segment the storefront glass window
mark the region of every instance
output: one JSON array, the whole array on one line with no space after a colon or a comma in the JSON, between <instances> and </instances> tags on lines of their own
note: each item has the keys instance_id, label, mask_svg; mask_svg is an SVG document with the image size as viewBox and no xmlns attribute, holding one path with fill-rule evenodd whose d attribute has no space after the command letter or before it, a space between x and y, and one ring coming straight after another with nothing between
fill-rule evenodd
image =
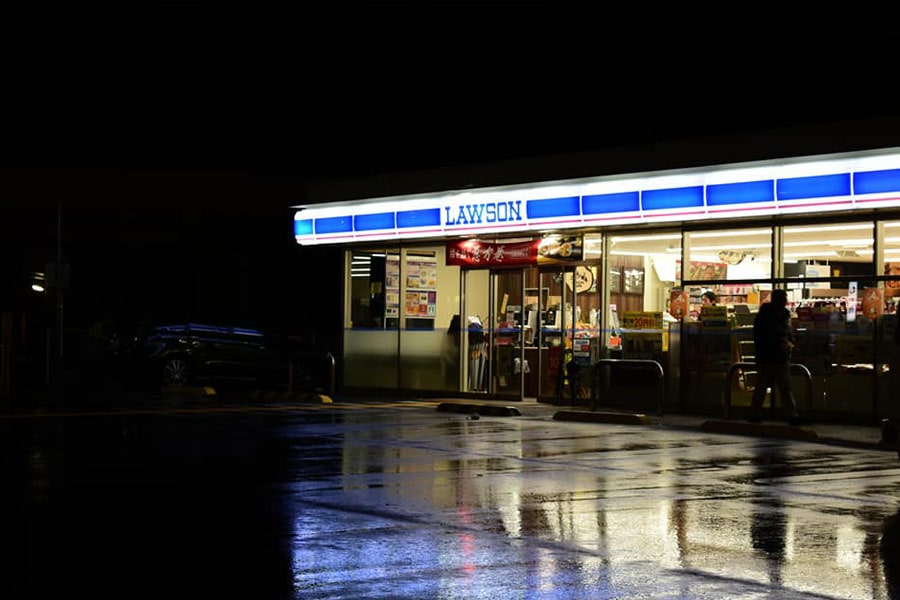
<instances>
[{"instance_id":1,"label":"storefront glass window","mask_svg":"<svg viewBox=\"0 0 900 600\"><path fill-rule=\"evenodd\" d=\"M811 280L802 286L804 299L837 296L830 293L831 289L843 290L846 286L842 285L832 288L831 278L859 276L871 276L873 272L874 229L872 221L833 224L798 226L786 226L783 231L784 261L784 277Z\"/></svg>"},{"instance_id":2,"label":"storefront glass window","mask_svg":"<svg viewBox=\"0 0 900 600\"><path fill-rule=\"evenodd\" d=\"M685 234L689 254L683 280L690 281L741 280L767 279L771 276L772 250L772 232L770 228L756 228L689 232Z\"/></svg>"},{"instance_id":3,"label":"storefront glass window","mask_svg":"<svg viewBox=\"0 0 900 600\"><path fill-rule=\"evenodd\" d=\"M459 312L459 267L446 266L444 246L359 250L347 251L348 277L347 293L348 297L344 336L344 385L351 386L396 389L435 389L458 390L460 377Z\"/></svg>"},{"instance_id":4,"label":"storefront glass window","mask_svg":"<svg viewBox=\"0 0 900 600\"><path fill-rule=\"evenodd\" d=\"M343 379L345 385L369 387L396 388L398 381L398 331L399 325L400 249L365 249L359 248L346 252L347 276L346 292L347 296L344 333Z\"/></svg>"},{"instance_id":5,"label":"storefront glass window","mask_svg":"<svg viewBox=\"0 0 900 600\"><path fill-rule=\"evenodd\" d=\"M611 357L646 365L648 361L656 361L668 374L678 369L677 353L673 355L670 334L672 326L678 326L683 315L680 301L682 297L678 269L681 258L681 233L677 231L664 231L651 234L639 233L628 235L613 235L608 242L609 254L605 263L607 270L610 333L607 345ZM653 386L644 386L640 392L628 398L627 405L633 408L637 406L645 410L654 406ZM637 376L645 379L652 378L652 370L637 370Z\"/></svg>"},{"instance_id":6,"label":"storefront glass window","mask_svg":"<svg viewBox=\"0 0 900 600\"><path fill-rule=\"evenodd\" d=\"M429 246L406 249L401 252L399 297L400 341L400 388L410 390L436 389L458 391L460 375L460 268L446 265L445 246Z\"/></svg>"},{"instance_id":7,"label":"storefront glass window","mask_svg":"<svg viewBox=\"0 0 900 600\"><path fill-rule=\"evenodd\" d=\"M652 234L616 235L610 237L609 254L606 263L610 303L620 315L623 311L665 310L668 303L668 291L679 283L678 269L681 257L681 232L661 232Z\"/></svg>"},{"instance_id":8,"label":"storefront glass window","mask_svg":"<svg viewBox=\"0 0 900 600\"><path fill-rule=\"evenodd\" d=\"M818 411L860 413L868 411L881 377L877 346L885 307L884 291L874 278L875 225L870 221L795 226L790 224L783 228L783 264L796 342L790 361L807 368L812 381L798 380L796 395L802 408L805 403L813 413ZM807 384L811 390L811 397L804 401Z\"/></svg>"},{"instance_id":9,"label":"storefront glass window","mask_svg":"<svg viewBox=\"0 0 900 600\"><path fill-rule=\"evenodd\" d=\"M897 314L897 305L900 300L900 221L885 221L883 227L883 266L885 297L887 303L886 311L891 314Z\"/></svg>"}]
</instances>

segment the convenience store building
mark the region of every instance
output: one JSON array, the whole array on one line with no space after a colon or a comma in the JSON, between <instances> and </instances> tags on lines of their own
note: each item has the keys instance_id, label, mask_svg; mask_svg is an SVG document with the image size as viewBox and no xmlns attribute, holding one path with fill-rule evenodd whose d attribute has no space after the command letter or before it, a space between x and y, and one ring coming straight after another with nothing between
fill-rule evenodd
<instances>
[{"instance_id":1,"label":"convenience store building","mask_svg":"<svg viewBox=\"0 0 900 600\"><path fill-rule=\"evenodd\" d=\"M891 401L892 336L900 287L900 148L895 146L644 171L640 170L534 181L470 187L324 201L296 207L294 233L298 245L342 245L344 270L341 387L350 389L579 404L651 411L740 415L747 409L753 384L752 316L774 287L787 289L798 343L792 359L796 366L795 392L802 413L813 420L868 422L896 413ZM710 289L718 296L718 306L701 308L700 295Z\"/></svg>"}]
</instances>

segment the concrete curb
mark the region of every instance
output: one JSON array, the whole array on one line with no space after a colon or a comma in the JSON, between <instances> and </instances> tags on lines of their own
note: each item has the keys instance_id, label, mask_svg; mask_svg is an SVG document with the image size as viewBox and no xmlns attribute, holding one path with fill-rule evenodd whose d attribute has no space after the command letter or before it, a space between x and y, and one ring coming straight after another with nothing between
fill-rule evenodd
<instances>
[{"instance_id":1,"label":"concrete curb","mask_svg":"<svg viewBox=\"0 0 900 600\"><path fill-rule=\"evenodd\" d=\"M250 393L250 398L257 401L270 401L275 402L280 401L310 403L325 403L330 404L334 402L330 397L324 394L308 392L263 391L256 390Z\"/></svg>"},{"instance_id":2,"label":"concrete curb","mask_svg":"<svg viewBox=\"0 0 900 600\"><path fill-rule=\"evenodd\" d=\"M760 437L766 437L810 441L817 440L819 436L816 431L796 426L741 422L733 421L709 420L701 423L700 430L715 433L742 435Z\"/></svg>"},{"instance_id":3,"label":"concrete curb","mask_svg":"<svg viewBox=\"0 0 900 600\"><path fill-rule=\"evenodd\" d=\"M651 419L643 414L584 411L565 411L557 411L553 416L553 420L605 423L648 425L652 423Z\"/></svg>"},{"instance_id":4,"label":"concrete curb","mask_svg":"<svg viewBox=\"0 0 900 600\"><path fill-rule=\"evenodd\" d=\"M442 402L435 408L439 412L449 412L461 414L477 414L487 416L521 416L521 412L517 408L508 406L481 405L449 402Z\"/></svg>"}]
</instances>

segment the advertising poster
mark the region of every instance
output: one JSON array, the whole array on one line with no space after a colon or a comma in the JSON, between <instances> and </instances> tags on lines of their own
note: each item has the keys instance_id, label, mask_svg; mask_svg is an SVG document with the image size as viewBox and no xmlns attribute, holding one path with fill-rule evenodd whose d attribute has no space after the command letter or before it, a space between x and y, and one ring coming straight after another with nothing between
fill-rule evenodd
<instances>
[{"instance_id":1,"label":"advertising poster","mask_svg":"<svg viewBox=\"0 0 900 600\"><path fill-rule=\"evenodd\" d=\"M432 291L424 292L406 291L406 309L405 316L416 318L434 318L436 311L436 292Z\"/></svg>"},{"instance_id":2,"label":"advertising poster","mask_svg":"<svg viewBox=\"0 0 900 600\"><path fill-rule=\"evenodd\" d=\"M662 352L667 351L667 338L663 330L663 312L641 311L624 311L623 316L623 357L629 359L643 359L660 360Z\"/></svg>"},{"instance_id":3,"label":"advertising poster","mask_svg":"<svg viewBox=\"0 0 900 600\"><path fill-rule=\"evenodd\" d=\"M670 290L669 308L668 313L677 319L683 319L687 314L687 309L689 301L687 292L683 290Z\"/></svg>"},{"instance_id":4,"label":"advertising poster","mask_svg":"<svg viewBox=\"0 0 900 600\"><path fill-rule=\"evenodd\" d=\"M691 261L688 270L688 277L683 278L686 280L721 280L727 278L727 264L722 262L713 262ZM676 260L676 279L682 279L682 260Z\"/></svg>"},{"instance_id":5,"label":"advertising poster","mask_svg":"<svg viewBox=\"0 0 900 600\"><path fill-rule=\"evenodd\" d=\"M727 311L727 306L702 306L700 313L700 320L704 329L713 328L728 328Z\"/></svg>"},{"instance_id":6,"label":"advertising poster","mask_svg":"<svg viewBox=\"0 0 900 600\"><path fill-rule=\"evenodd\" d=\"M434 258L416 257L408 257L405 278L406 285L405 300L405 316L413 318L435 318L436 312L437 263Z\"/></svg>"},{"instance_id":7,"label":"advertising poster","mask_svg":"<svg viewBox=\"0 0 900 600\"><path fill-rule=\"evenodd\" d=\"M576 235L549 235L540 240L537 250L537 258L538 264L558 263L562 262L581 261L583 258L583 237Z\"/></svg>"},{"instance_id":8,"label":"advertising poster","mask_svg":"<svg viewBox=\"0 0 900 600\"><path fill-rule=\"evenodd\" d=\"M885 282L885 298L891 298L900 295L900 280L889 280ZM900 262L890 262L885 263L884 274L891 276L896 276L900 275Z\"/></svg>"},{"instance_id":9,"label":"advertising poster","mask_svg":"<svg viewBox=\"0 0 900 600\"><path fill-rule=\"evenodd\" d=\"M883 306L884 302L882 289L877 287L866 287L863 291L863 299L862 306L863 316L869 319L873 320L882 316L883 312Z\"/></svg>"},{"instance_id":10,"label":"advertising poster","mask_svg":"<svg viewBox=\"0 0 900 600\"><path fill-rule=\"evenodd\" d=\"M625 311L623 314L623 323L624 329L663 329L663 317L662 312L648 311Z\"/></svg>"},{"instance_id":11,"label":"advertising poster","mask_svg":"<svg viewBox=\"0 0 900 600\"><path fill-rule=\"evenodd\" d=\"M537 264L538 254L538 240L510 243L497 243L471 239L457 241L448 243L446 247L446 264L453 266L478 266L483 267L524 266Z\"/></svg>"},{"instance_id":12,"label":"advertising poster","mask_svg":"<svg viewBox=\"0 0 900 600\"><path fill-rule=\"evenodd\" d=\"M400 263L399 256L395 254L390 254L386 257L385 272L385 317L390 318L394 318L399 316L400 306Z\"/></svg>"},{"instance_id":13,"label":"advertising poster","mask_svg":"<svg viewBox=\"0 0 900 600\"><path fill-rule=\"evenodd\" d=\"M854 281L849 283L848 290L848 296L846 304L846 320L848 323L855 322L858 297L858 283Z\"/></svg>"}]
</instances>

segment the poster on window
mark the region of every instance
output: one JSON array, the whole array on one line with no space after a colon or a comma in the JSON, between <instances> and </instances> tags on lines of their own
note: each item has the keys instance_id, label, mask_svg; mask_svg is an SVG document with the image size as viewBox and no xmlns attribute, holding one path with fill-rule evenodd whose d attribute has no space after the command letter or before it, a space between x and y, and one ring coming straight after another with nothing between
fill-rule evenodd
<instances>
[{"instance_id":1,"label":"poster on window","mask_svg":"<svg viewBox=\"0 0 900 600\"><path fill-rule=\"evenodd\" d=\"M884 287L885 297L890 298L900 295L900 280L893 279L895 280L887 280ZM896 276L900 275L900 262L889 262L885 264L884 274L890 276Z\"/></svg>"},{"instance_id":2,"label":"poster on window","mask_svg":"<svg viewBox=\"0 0 900 600\"><path fill-rule=\"evenodd\" d=\"M406 309L405 316L415 318L434 318L436 314L436 292L432 291L424 292L407 291L406 296Z\"/></svg>"},{"instance_id":3,"label":"poster on window","mask_svg":"<svg viewBox=\"0 0 900 600\"><path fill-rule=\"evenodd\" d=\"M436 289L437 268L436 261L432 260L428 261L409 259L407 263L406 286L409 289Z\"/></svg>"},{"instance_id":4,"label":"poster on window","mask_svg":"<svg viewBox=\"0 0 900 600\"><path fill-rule=\"evenodd\" d=\"M415 257L411 256L407 258L404 280L405 284L405 311L404 316L410 318L435 318L436 314L437 263L436 259L431 257Z\"/></svg>"},{"instance_id":5,"label":"poster on window","mask_svg":"<svg viewBox=\"0 0 900 600\"><path fill-rule=\"evenodd\" d=\"M883 289L875 287L865 287L862 293L862 306L863 316L873 320L883 316Z\"/></svg>"},{"instance_id":6,"label":"poster on window","mask_svg":"<svg viewBox=\"0 0 900 600\"><path fill-rule=\"evenodd\" d=\"M671 316L677 319L681 319L685 317L687 313L687 309L689 302L687 291L674 289L670 291L669 308L669 312Z\"/></svg>"},{"instance_id":7,"label":"poster on window","mask_svg":"<svg viewBox=\"0 0 900 600\"><path fill-rule=\"evenodd\" d=\"M399 316L400 308L400 267L399 256L394 254L386 256L385 269L385 318L395 318Z\"/></svg>"}]
</instances>

